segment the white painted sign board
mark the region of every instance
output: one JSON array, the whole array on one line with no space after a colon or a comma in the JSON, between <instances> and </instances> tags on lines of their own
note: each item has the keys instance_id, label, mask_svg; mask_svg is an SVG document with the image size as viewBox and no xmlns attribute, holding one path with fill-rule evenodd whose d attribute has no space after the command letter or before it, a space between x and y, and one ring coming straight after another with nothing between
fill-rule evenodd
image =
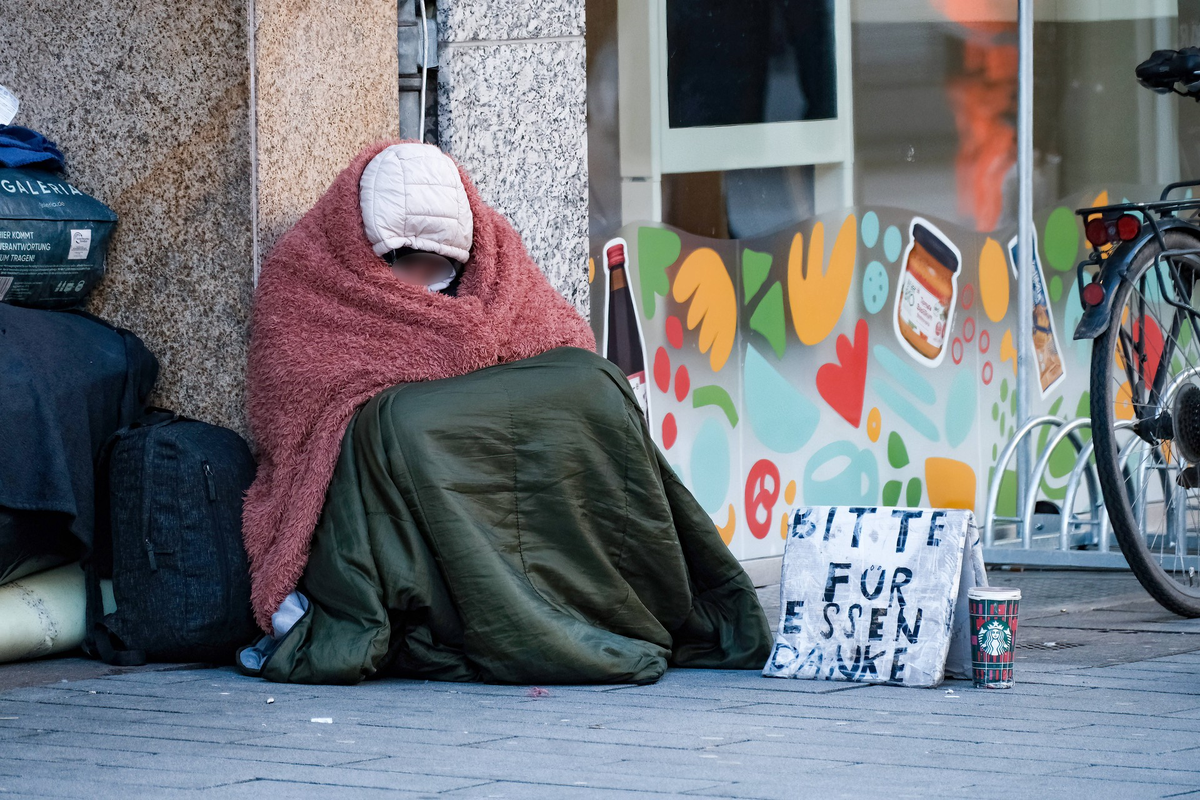
<instances>
[{"instance_id":1,"label":"white painted sign board","mask_svg":"<svg viewBox=\"0 0 1200 800\"><path fill-rule=\"evenodd\" d=\"M980 542L973 512L961 510L815 506L790 511L781 582L781 613L775 645L762 674L772 677L897 684L920 687L937 687L945 676L971 678L967 589L987 584Z\"/></svg>"}]
</instances>

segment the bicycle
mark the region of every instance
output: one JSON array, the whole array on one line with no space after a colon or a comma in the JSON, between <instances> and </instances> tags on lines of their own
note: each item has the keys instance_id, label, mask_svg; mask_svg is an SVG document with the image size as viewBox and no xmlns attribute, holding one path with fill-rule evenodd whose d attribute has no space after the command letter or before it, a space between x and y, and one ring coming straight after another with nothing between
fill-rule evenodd
<instances>
[{"instance_id":1,"label":"bicycle","mask_svg":"<svg viewBox=\"0 0 1200 800\"><path fill-rule=\"evenodd\" d=\"M1076 267L1084 312L1073 338L1094 340L1090 378L1092 429L1097 473L1113 531L1131 570L1145 589L1165 608L1184 617L1200 617L1200 312L1196 308L1196 291L1200 282L1200 199L1168 199L1173 192L1200 184L1197 180L1168 184L1157 202L1118 204L1078 209L1092 252ZM1137 68L1139 83L1161 94L1174 93L1200 100L1200 48L1157 52ZM1129 430L1133 437L1118 446L1118 430Z\"/></svg>"}]
</instances>

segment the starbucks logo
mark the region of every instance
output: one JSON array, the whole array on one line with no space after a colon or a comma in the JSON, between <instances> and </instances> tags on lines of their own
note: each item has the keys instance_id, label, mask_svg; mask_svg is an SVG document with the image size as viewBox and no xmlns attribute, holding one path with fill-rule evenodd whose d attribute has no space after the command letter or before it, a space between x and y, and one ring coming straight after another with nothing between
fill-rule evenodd
<instances>
[{"instance_id":1,"label":"starbucks logo","mask_svg":"<svg viewBox=\"0 0 1200 800\"><path fill-rule=\"evenodd\" d=\"M1012 636L1010 627L1003 621L999 619L992 619L985 623L979 633L980 648L990 656L997 657L1009 650L1012 643Z\"/></svg>"}]
</instances>

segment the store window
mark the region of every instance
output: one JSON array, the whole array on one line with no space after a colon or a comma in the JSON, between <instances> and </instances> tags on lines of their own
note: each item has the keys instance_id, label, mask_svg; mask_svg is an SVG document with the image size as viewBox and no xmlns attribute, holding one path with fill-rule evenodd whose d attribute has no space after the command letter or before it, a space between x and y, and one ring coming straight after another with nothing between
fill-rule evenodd
<instances>
[{"instance_id":1,"label":"store window","mask_svg":"<svg viewBox=\"0 0 1200 800\"><path fill-rule=\"evenodd\" d=\"M835 118L837 109L834 15L833 0L754 0L733 4L722 0L668 0L666 7L667 74L669 125L673 128L827 119Z\"/></svg>"},{"instance_id":2,"label":"store window","mask_svg":"<svg viewBox=\"0 0 1200 800\"><path fill-rule=\"evenodd\" d=\"M849 7L848 45L838 53L835 0L734 4L705 0L697 3L664 2L667 131L828 119L837 117L837 58L843 58L851 83L852 146L845 158L852 187L840 204L862 201L913 208L986 232L1015 221L1017 57L1016 4L970 0L859 0L836 3ZM1132 67L1154 50L1189 41L1186 29L1199 12L1196 0L1118 4L1073 0L1039 10L1035 31L1035 166L1038 205L1095 183L1149 184L1200 169L1196 135L1200 114L1144 91L1132 78ZM748 162L749 169L685 169L688 158L712 161L706 154L676 153L679 168L663 170L660 219L698 233L719 236L755 235L810 215L817 203L816 160L806 164L762 136L719 138L716 146ZM592 0L588 4L589 135L594 237L621 226L621 123L617 0Z\"/></svg>"},{"instance_id":3,"label":"store window","mask_svg":"<svg viewBox=\"0 0 1200 800\"><path fill-rule=\"evenodd\" d=\"M850 200L851 115L849 6L832 0L785 0L729 4L714 1L633 3L599 0L588 5L589 99L589 143L593 172L593 235L616 229L621 220L637 218L662 220L717 237L758 235L802 219L820 205L841 206Z\"/></svg>"},{"instance_id":4,"label":"store window","mask_svg":"<svg viewBox=\"0 0 1200 800\"><path fill-rule=\"evenodd\" d=\"M588 0L587 18L593 315L601 341L613 333L606 320L605 253L620 244L637 313L635 328L620 335L642 343L649 382L647 415L657 443L741 559L782 552L787 508L799 503L982 508L1000 453L1016 429L1015 354L1020 325L1032 325L1037 358L1032 412L1070 418L1087 414L1090 347L1071 338L1081 312L1075 268L1085 245L1074 209L1110 201L1154 198L1166 182L1200 176L1200 105L1140 88L1133 69L1154 50L1200 43L1200 0L1058 0L1034 5L1034 223L1037 251L1034 320L1016 319L1018 37L1016 0L799 0L734 4L705 0ZM1039 495L1052 505L1061 499L1074 454L1056 452ZM1000 474L999 513L1015 511L1015 474Z\"/></svg>"}]
</instances>

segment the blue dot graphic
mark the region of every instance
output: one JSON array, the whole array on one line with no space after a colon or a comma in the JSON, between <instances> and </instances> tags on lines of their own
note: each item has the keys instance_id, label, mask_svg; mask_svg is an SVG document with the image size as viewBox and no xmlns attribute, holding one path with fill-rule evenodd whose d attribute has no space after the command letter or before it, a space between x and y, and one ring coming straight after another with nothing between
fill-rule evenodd
<instances>
[{"instance_id":1,"label":"blue dot graphic","mask_svg":"<svg viewBox=\"0 0 1200 800\"><path fill-rule=\"evenodd\" d=\"M889 278L886 270L880 262L872 261L865 269L862 280L862 291L864 307L867 312L871 314L878 313L886 303L889 287Z\"/></svg>"},{"instance_id":2,"label":"blue dot graphic","mask_svg":"<svg viewBox=\"0 0 1200 800\"><path fill-rule=\"evenodd\" d=\"M875 212L871 211L863 215L861 223L861 234L863 243L865 247L870 248L874 247L878 241L879 231L879 221Z\"/></svg>"},{"instance_id":3,"label":"blue dot graphic","mask_svg":"<svg viewBox=\"0 0 1200 800\"><path fill-rule=\"evenodd\" d=\"M883 244L884 249L884 253L888 261L893 263L899 258L902 245L902 238L899 229L895 226L890 226L885 232Z\"/></svg>"}]
</instances>

